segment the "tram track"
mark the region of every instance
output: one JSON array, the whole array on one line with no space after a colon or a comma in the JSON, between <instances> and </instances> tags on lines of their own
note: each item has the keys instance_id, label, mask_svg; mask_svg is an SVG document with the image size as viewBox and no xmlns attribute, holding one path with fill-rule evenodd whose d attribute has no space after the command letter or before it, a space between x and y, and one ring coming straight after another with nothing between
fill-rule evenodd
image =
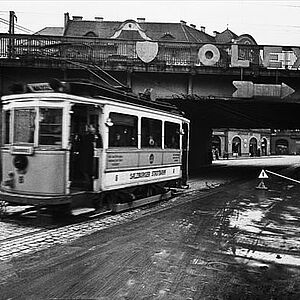
<instances>
[{"instance_id":1,"label":"tram track","mask_svg":"<svg viewBox=\"0 0 300 300\"><path fill-rule=\"evenodd\" d=\"M95 211L88 213L79 215L61 222L49 224L36 224L36 220L32 223L31 221L23 222L18 219L7 219L5 224L16 225L22 226L19 232L11 236L4 236L0 241L0 260L5 260L36 251L45 249L58 244L64 244L72 241L82 236L91 234L97 231L103 230L117 225L121 225L127 222L136 220L143 217L177 206L183 205L196 200L204 199L218 193L223 192L228 188L232 188L232 184L242 184L250 179L242 176L235 176L218 183L206 180L204 186L200 189L181 190L170 199L159 202L146 205L141 207L115 214L108 212L103 213ZM196 181L196 179L190 181Z\"/></svg>"},{"instance_id":2,"label":"tram track","mask_svg":"<svg viewBox=\"0 0 300 300\"><path fill-rule=\"evenodd\" d=\"M163 211L173 207L182 205L189 202L205 198L220 192L224 186L220 186L214 189L202 191L200 190L185 191L180 194L175 196L168 200L148 205L128 211L123 212L116 214L109 213L109 212L101 214L100 217L95 211L89 218L81 216L74 222L67 224L56 224L38 229L34 228L33 231L17 235L4 238L0 241L0 261L4 261L16 257L49 248L52 246L68 243L78 238L89 234L133 221L143 217Z\"/></svg>"}]
</instances>

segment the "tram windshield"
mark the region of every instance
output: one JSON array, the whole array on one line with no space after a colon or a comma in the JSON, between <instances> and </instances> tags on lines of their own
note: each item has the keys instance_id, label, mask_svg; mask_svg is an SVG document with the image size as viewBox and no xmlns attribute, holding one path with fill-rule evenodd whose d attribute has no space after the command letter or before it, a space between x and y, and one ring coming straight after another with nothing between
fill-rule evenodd
<instances>
[{"instance_id":1,"label":"tram windshield","mask_svg":"<svg viewBox=\"0 0 300 300\"><path fill-rule=\"evenodd\" d=\"M14 143L29 144L34 142L35 121L36 113L35 109L33 108L29 108L31 109L15 109L14 112L14 128L13 141Z\"/></svg>"},{"instance_id":2,"label":"tram windshield","mask_svg":"<svg viewBox=\"0 0 300 300\"><path fill-rule=\"evenodd\" d=\"M42 145L61 145L62 143L62 109L52 108L40 108L39 117L39 144Z\"/></svg>"},{"instance_id":3,"label":"tram windshield","mask_svg":"<svg viewBox=\"0 0 300 300\"><path fill-rule=\"evenodd\" d=\"M34 144L35 132L38 129L38 145L62 145L62 122L63 112L61 108L52 108L42 107L40 108L17 108L13 110L13 144ZM38 116L38 121L39 128L36 127L36 117ZM8 141L7 137L5 141ZM8 132L5 133L8 135Z\"/></svg>"}]
</instances>

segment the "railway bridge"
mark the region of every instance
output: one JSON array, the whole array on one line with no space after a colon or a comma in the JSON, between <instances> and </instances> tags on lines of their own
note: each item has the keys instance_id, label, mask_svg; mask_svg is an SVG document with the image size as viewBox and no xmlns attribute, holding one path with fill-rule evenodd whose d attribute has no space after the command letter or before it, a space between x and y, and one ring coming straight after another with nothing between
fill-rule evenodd
<instances>
[{"instance_id":1,"label":"railway bridge","mask_svg":"<svg viewBox=\"0 0 300 300\"><path fill-rule=\"evenodd\" d=\"M251 45L240 43L219 44L161 41L144 41L128 39L104 39L92 37L75 37L38 35L0 34L0 91L1 95L10 93L10 87L17 82L45 82L53 78L62 80L81 78L116 86L118 82L127 85L133 92L147 94L150 102L161 100L174 103L180 107L191 120L191 166L196 169L201 165L210 162L210 140L212 128L259 128L296 129L300 128L300 47Z\"/></svg>"}]
</instances>

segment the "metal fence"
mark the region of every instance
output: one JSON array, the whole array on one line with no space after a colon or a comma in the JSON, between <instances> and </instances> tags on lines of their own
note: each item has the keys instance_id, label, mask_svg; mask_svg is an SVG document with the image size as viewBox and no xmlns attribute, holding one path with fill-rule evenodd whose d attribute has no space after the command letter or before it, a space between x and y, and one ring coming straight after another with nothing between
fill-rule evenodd
<instances>
[{"instance_id":1,"label":"metal fence","mask_svg":"<svg viewBox=\"0 0 300 300\"><path fill-rule=\"evenodd\" d=\"M69 60L87 63L100 64L113 62L124 63L144 64L139 55L136 45L138 41L128 40L70 37L62 37L31 35L18 35L0 34L0 59L22 59L35 58L52 60ZM167 66L184 66L188 67L199 66L206 66L222 68L237 66L245 67L256 68L262 67L273 68L298 69L300 64L300 49L297 47L277 47L250 45L214 44L194 43L164 42L158 41L158 53L150 64L163 64Z\"/></svg>"}]
</instances>

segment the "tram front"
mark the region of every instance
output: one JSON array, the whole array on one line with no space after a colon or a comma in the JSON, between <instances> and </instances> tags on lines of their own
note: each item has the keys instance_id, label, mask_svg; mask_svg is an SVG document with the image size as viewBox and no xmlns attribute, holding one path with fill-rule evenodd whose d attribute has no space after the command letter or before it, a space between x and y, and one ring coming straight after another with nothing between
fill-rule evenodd
<instances>
[{"instance_id":1,"label":"tram front","mask_svg":"<svg viewBox=\"0 0 300 300\"><path fill-rule=\"evenodd\" d=\"M2 200L12 203L19 204L25 204L43 206L65 204L69 202L68 169L69 151L68 151L70 123L70 101L64 98L64 94L50 93L29 93L6 96L2 97L3 104L2 127L2 179L0 196Z\"/></svg>"}]
</instances>

